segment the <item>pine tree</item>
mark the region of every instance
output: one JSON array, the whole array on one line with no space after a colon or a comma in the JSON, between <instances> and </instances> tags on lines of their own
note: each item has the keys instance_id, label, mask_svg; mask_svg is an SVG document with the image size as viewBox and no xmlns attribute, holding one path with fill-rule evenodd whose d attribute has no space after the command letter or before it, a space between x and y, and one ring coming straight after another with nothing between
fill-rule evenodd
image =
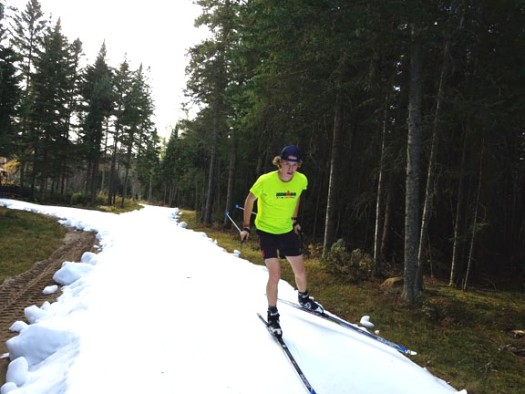
<instances>
[{"instance_id":1,"label":"pine tree","mask_svg":"<svg viewBox=\"0 0 525 394\"><path fill-rule=\"evenodd\" d=\"M26 93L30 85L31 78L34 71L35 64L35 59L39 56L42 49L44 34L48 26L43 13L39 0L28 0L25 10L15 14L13 22L13 32L12 45L17 48L18 52L21 57L21 71L23 78L23 89Z\"/></svg>"},{"instance_id":2,"label":"pine tree","mask_svg":"<svg viewBox=\"0 0 525 394\"><path fill-rule=\"evenodd\" d=\"M227 54L232 44L232 26L235 16L233 4L230 0L200 0L196 2L206 11L196 21L197 25L206 25L216 35L216 40L209 40L191 49L190 74L187 90L209 108L204 112L207 125L206 145L208 149L208 164L206 194L203 206L201 219L206 225L211 225L214 204L217 200L220 179L219 172L222 162L221 147L228 135L227 118L230 111L225 100L226 90L229 78L228 73Z\"/></svg>"},{"instance_id":3,"label":"pine tree","mask_svg":"<svg viewBox=\"0 0 525 394\"><path fill-rule=\"evenodd\" d=\"M48 190L53 194L64 191L64 185L68 166L74 155L73 146L69 137L70 120L74 108L72 104L72 92L74 92L77 75L76 65L79 61L71 51L71 46L62 32L60 19L55 26L44 38L43 50L39 58L35 62L35 72L31 81L30 91L31 91L32 110L30 114L30 122L33 133L33 145L34 155L33 168L34 180L38 179L40 193L39 197L41 201Z\"/></svg>"},{"instance_id":4,"label":"pine tree","mask_svg":"<svg viewBox=\"0 0 525 394\"><path fill-rule=\"evenodd\" d=\"M101 147L104 134L104 126L108 117L110 116L114 103L114 95L112 83L113 73L106 61L106 46L103 44L93 65L89 65L85 70L83 80L81 84L81 93L83 101L82 108L82 117L83 121L81 135L80 137L87 168L85 193L89 195L91 203L94 204L97 192L99 189L99 167L102 157Z\"/></svg>"},{"instance_id":5,"label":"pine tree","mask_svg":"<svg viewBox=\"0 0 525 394\"><path fill-rule=\"evenodd\" d=\"M132 79L130 67L126 58L115 72L113 81L115 96L115 103L113 111L114 119L113 133L111 137L112 145L110 152L110 168L108 188L108 205L112 206L116 204L117 181L117 160L122 138L122 133L126 126L125 115L126 98L131 92Z\"/></svg>"},{"instance_id":6,"label":"pine tree","mask_svg":"<svg viewBox=\"0 0 525 394\"><path fill-rule=\"evenodd\" d=\"M17 55L7 43L6 30L4 26L4 4L0 2L0 156L9 157L13 156L17 150L17 131L15 126L14 118L17 114L17 108L20 92L18 86L18 79L16 73L16 65Z\"/></svg>"},{"instance_id":7,"label":"pine tree","mask_svg":"<svg viewBox=\"0 0 525 394\"><path fill-rule=\"evenodd\" d=\"M147 83L145 74L142 65L132 75L131 84L131 88L128 95L124 99L124 127L121 141L124 154L122 161L125 169L121 206L124 207L124 198L129 195L128 188L128 184L130 177L130 172L134 164L136 164L136 157L143 157L143 151L151 151L151 147L155 147L158 142L158 138L153 128L153 123L151 119L154 109L149 86ZM132 182L131 196L136 194L135 186Z\"/></svg>"},{"instance_id":8,"label":"pine tree","mask_svg":"<svg viewBox=\"0 0 525 394\"><path fill-rule=\"evenodd\" d=\"M32 100L30 88L32 79L35 69L35 62L41 54L43 45L44 35L48 26L38 0L29 0L24 10L18 12L14 15L12 27L13 34L11 40L12 45L19 56L19 62L17 62L17 68L22 81L22 96L20 99L19 123L20 133L19 156L20 162L20 180L21 186L25 186L26 176L26 170L31 170L31 185L33 191L35 177L34 170L28 165L34 161L34 147L36 138L33 134L35 131L31 125L29 119L32 109Z\"/></svg>"}]
</instances>

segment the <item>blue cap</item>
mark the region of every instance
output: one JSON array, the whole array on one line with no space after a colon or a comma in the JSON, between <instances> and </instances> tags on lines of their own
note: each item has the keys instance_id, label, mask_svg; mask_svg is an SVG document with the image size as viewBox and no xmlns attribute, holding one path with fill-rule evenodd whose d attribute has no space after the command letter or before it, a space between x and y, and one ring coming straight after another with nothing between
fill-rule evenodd
<instances>
[{"instance_id":1,"label":"blue cap","mask_svg":"<svg viewBox=\"0 0 525 394\"><path fill-rule=\"evenodd\" d=\"M299 150L296 146L292 145L283 148L280 154L280 158L287 161L292 162L297 162L301 161L301 155Z\"/></svg>"}]
</instances>

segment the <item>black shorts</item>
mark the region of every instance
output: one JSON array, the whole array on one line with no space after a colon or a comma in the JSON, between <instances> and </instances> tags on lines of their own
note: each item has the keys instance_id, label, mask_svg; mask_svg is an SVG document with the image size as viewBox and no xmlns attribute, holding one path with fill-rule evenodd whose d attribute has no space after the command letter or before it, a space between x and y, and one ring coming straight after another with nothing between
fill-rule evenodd
<instances>
[{"instance_id":1,"label":"black shorts","mask_svg":"<svg viewBox=\"0 0 525 394\"><path fill-rule=\"evenodd\" d=\"M281 234L273 234L258 230L257 231L262 255L264 259L277 258L279 252L279 257L284 258L288 256L298 256L302 254L301 244L297 235L293 230L287 233Z\"/></svg>"}]
</instances>

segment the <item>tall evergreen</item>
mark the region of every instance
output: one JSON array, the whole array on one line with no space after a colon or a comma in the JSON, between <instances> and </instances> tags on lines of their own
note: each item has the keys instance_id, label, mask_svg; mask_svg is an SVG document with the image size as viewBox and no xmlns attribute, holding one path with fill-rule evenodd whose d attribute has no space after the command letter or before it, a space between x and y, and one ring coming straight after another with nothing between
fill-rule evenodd
<instances>
[{"instance_id":1,"label":"tall evergreen","mask_svg":"<svg viewBox=\"0 0 525 394\"><path fill-rule=\"evenodd\" d=\"M99 168L102 158L101 148L104 135L104 128L107 119L110 115L114 104L114 95L112 81L114 73L106 61L106 47L104 42L93 65L88 65L84 73L84 77L81 84L82 104L82 117L83 121L81 135L80 137L83 151L86 162L86 176L85 191L90 197L91 204L95 202L96 195L100 187Z\"/></svg>"},{"instance_id":2,"label":"tall evergreen","mask_svg":"<svg viewBox=\"0 0 525 394\"><path fill-rule=\"evenodd\" d=\"M12 22L12 45L19 56L17 64L17 68L22 82L22 95L19 100L20 104L19 113L20 117L18 126L20 130L19 158L20 162L20 182L23 187L26 181L26 170L29 170L32 189L34 186L35 174L30 164L34 159L34 145L35 143L34 128L30 123L30 118L32 109L31 82L35 69L35 62L41 54L45 32L48 27L47 22L44 17L39 0L29 0L26 5L25 9L17 11L14 16Z\"/></svg>"},{"instance_id":3,"label":"tall evergreen","mask_svg":"<svg viewBox=\"0 0 525 394\"><path fill-rule=\"evenodd\" d=\"M177 125L172 131L168 139L163 153L161 157L159 173L157 175L161 177L161 181L159 185L161 188L160 192L161 200L166 206L171 206L177 195L177 185L180 181L178 174L180 170L178 160L180 153L179 144L179 125Z\"/></svg>"},{"instance_id":4,"label":"tall evergreen","mask_svg":"<svg viewBox=\"0 0 525 394\"><path fill-rule=\"evenodd\" d=\"M75 88L75 82L77 78L76 60L72 58L71 47L66 38L62 33L59 19L54 28L48 32L44 38L43 50L39 58L35 62L35 72L31 81L30 94L32 105L30 116L34 157L33 168L34 182L38 181L39 191L39 199L42 199L48 190L52 193L64 192L63 186L68 167L74 155L73 146L69 136L70 119L74 109L71 104L71 95Z\"/></svg>"},{"instance_id":5,"label":"tall evergreen","mask_svg":"<svg viewBox=\"0 0 525 394\"><path fill-rule=\"evenodd\" d=\"M197 25L205 25L213 32L215 39L207 41L191 49L190 74L188 85L188 92L206 106L207 110L203 112L207 125L206 143L208 160L207 183L205 197L202 208L201 220L209 226L212 222L212 214L214 205L218 200L218 194L221 178L219 172L222 165L221 145L225 143L228 133L228 125L227 120L229 111L225 96L228 82L231 78L228 72L228 53L232 44L233 31L232 26L235 19L235 10L233 4L230 0L201 0L197 2L206 12L196 21Z\"/></svg>"},{"instance_id":6,"label":"tall evergreen","mask_svg":"<svg viewBox=\"0 0 525 394\"><path fill-rule=\"evenodd\" d=\"M125 169L121 205L123 206L125 197L131 195L136 195L138 191L136 185L132 184L129 192L128 190L128 184L130 177L130 171L135 171L136 179L138 179L137 168L132 168L136 158L143 158L144 154L151 154L152 147L154 148L158 141L151 117L153 116L154 107L149 86L142 65L140 65L138 69L132 74L130 90L124 101L123 124L124 124L121 141L122 148L124 153L122 161ZM147 164L150 163L147 160L141 164L144 164L149 172Z\"/></svg>"},{"instance_id":7,"label":"tall evergreen","mask_svg":"<svg viewBox=\"0 0 525 394\"><path fill-rule=\"evenodd\" d=\"M115 97L115 104L113 109L114 125L112 129L111 141L112 141L108 154L109 154L110 166L108 188L108 205L115 205L116 201L117 185L117 165L118 155L122 138L122 134L125 127L125 99L130 94L131 88L131 71L127 59L125 59L115 71L113 82Z\"/></svg>"},{"instance_id":8,"label":"tall evergreen","mask_svg":"<svg viewBox=\"0 0 525 394\"><path fill-rule=\"evenodd\" d=\"M16 69L17 53L9 46L6 31L4 15L4 4L0 2L0 156L9 157L16 153L17 143L17 132L15 122L15 117L17 114L17 105L19 100L20 94Z\"/></svg>"},{"instance_id":9,"label":"tall evergreen","mask_svg":"<svg viewBox=\"0 0 525 394\"><path fill-rule=\"evenodd\" d=\"M39 55L43 44L44 34L48 25L43 12L39 0L29 0L26 5L25 9L15 14L13 21L13 33L12 44L17 49L20 56L22 57L20 69L23 77L24 89L27 92L35 65L35 60Z\"/></svg>"}]
</instances>

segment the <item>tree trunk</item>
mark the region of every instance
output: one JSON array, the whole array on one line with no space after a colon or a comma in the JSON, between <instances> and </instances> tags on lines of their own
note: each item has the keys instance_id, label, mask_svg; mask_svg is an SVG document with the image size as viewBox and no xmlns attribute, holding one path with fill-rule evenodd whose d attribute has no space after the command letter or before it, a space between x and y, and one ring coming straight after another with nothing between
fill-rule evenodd
<instances>
[{"instance_id":1,"label":"tree trunk","mask_svg":"<svg viewBox=\"0 0 525 394\"><path fill-rule=\"evenodd\" d=\"M425 238L427 234L432 208L432 204L434 196L435 182L435 168L437 153L439 142L439 126L441 114L441 108L444 96L444 85L448 67L448 55L449 41L447 40L444 45L443 56L443 60L437 94L435 111L434 116L432 130L431 150L430 152L426 183L422 217L421 222L421 229L419 241L418 260L419 267L423 266ZM422 288L422 276L420 276L421 286Z\"/></svg>"},{"instance_id":2,"label":"tree trunk","mask_svg":"<svg viewBox=\"0 0 525 394\"><path fill-rule=\"evenodd\" d=\"M385 148L385 143L388 113L387 106L388 100L386 97L383 112L383 116L381 136L381 141L380 162L377 187L375 224L373 258L373 272L375 276L379 275L381 271L382 260L381 251L381 243L382 235L381 233L382 227L381 223L384 215L383 216L384 189L384 174Z\"/></svg>"},{"instance_id":3,"label":"tree trunk","mask_svg":"<svg viewBox=\"0 0 525 394\"><path fill-rule=\"evenodd\" d=\"M217 121L216 117L213 121L212 139L211 144L210 159L208 170L208 178L206 194L206 198L203 215L203 223L207 225L212 225L212 212L214 191L213 184L214 186L215 171L217 151L217 146L216 148L217 140Z\"/></svg>"},{"instance_id":4,"label":"tree trunk","mask_svg":"<svg viewBox=\"0 0 525 394\"><path fill-rule=\"evenodd\" d=\"M337 92L335 108L332 143L331 150L330 170L329 179L327 203L325 222L325 226L323 246L323 257L327 256L331 247L335 240L336 228L337 198L339 179L338 164L339 166L339 149L342 130L342 106L341 93Z\"/></svg>"},{"instance_id":5,"label":"tree trunk","mask_svg":"<svg viewBox=\"0 0 525 394\"><path fill-rule=\"evenodd\" d=\"M330 167L325 224L322 256L326 258L332 245L335 241L336 229L337 197L339 186L341 182L339 178L340 172L338 169L340 162L340 147L342 138L343 118L342 76L346 65L346 54L343 54L339 63L337 72L339 76L336 82L336 92L334 114L333 134L332 138L331 151Z\"/></svg>"},{"instance_id":6,"label":"tree trunk","mask_svg":"<svg viewBox=\"0 0 525 394\"><path fill-rule=\"evenodd\" d=\"M402 298L411 304L418 302L421 294L421 287L418 279L420 266L417 259L419 235L419 181L421 146L421 106L422 102L421 59L421 46L417 27L413 24L411 33L412 37L410 55L410 78L408 112L408 132L406 178L405 205L404 266L404 286L402 294Z\"/></svg>"},{"instance_id":7,"label":"tree trunk","mask_svg":"<svg viewBox=\"0 0 525 394\"><path fill-rule=\"evenodd\" d=\"M476 237L478 230L478 213L480 200L482 180L483 170L484 141L482 139L482 144L481 148L479 168L478 175L478 185L476 195L476 199L474 207L474 212L472 221L468 260L464 283L463 284L463 291L466 291L468 286L468 282L472 266Z\"/></svg>"},{"instance_id":8,"label":"tree trunk","mask_svg":"<svg viewBox=\"0 0 525 394\"><path fill-rule=\"evenodd\" d=\"M225 207L227 212L232 210L233 204L233 192L235 180L235 174L236 152L237 148L235 131L232 129L231 133L230 144L230 152L228 172L227 190L226 197L226 203ZM225 216L223 224L224 228L231 228L231 223L229 219Z\"/></svg>"},{"instance_id":9,"label":"tree trunk","mask_svg":"<svg viewBox=\"0 0 525 394\"><path fill-rule=\"evenodd\" d=\"M107 159L108 144L109 136L109 116L105 121L104 126L105 124L104 143L103 148L103 152L102 154L104 162L103 163L103 167L101 173L100 190L103 191L105 190L106 175ZM109 195L109 191L108 189L108 193ZM108 188L109 190L109 185Z\"/></svg>"},{"instance_id":10,"label":"tree trunk","mask_svg":"<svg viewBox=\"0 0 525 394\"><path fill-rule=\"evenodd\" d=\"M97 190L96 178L97 178L100 160L100 154L97 152L93 162L93 164L90 182L90 191L89 189L90 197L90 201L91 205L95 205ZM96 145L98 150L100 147L100 143Z\"/></svg>"},{"instance_id":11,"label":"tree trunk","mask_svg":"<svg viewBox=\"0 0 525 394\"><path fill-rule=\"evenodd\" d=\"M127 191L129 176L129 172L131 164L132 150L132 145L130 144L127 149L126 158L125 173L123 187L121 202L121 208L124 208L126 195L127 195Z\"/></svg>"},{"instance_id":12,"label":"tree trunk","mask_svg":"<svg viewBox=\"0 0 525 394\"><path fill-rule=\"evenodd\" d=\"M391 201L392 195L391 186L391 182L389 182L387 191L384 211L383 218L383 222L382 226L383 226L381 242L380 251L380 257L384 262L388 255L388 242L390 234L390 228L391 214L392 216L391 209Z\"/></svg>"},{"instance_id":13,"label":"tree trunk","mask_svg":"<svg viewBox=\"0 0 525 394\"><path fill-rule=\"evenodd\" d=\"M458 188L455 219L454 223L453 244L451 267L450 271L449 286L454 286L456 279L460 256L462 241L461 231L463 224L463 202L464 184L463 180L464 178L463 174L466 158L467 140L465 134L463 143Z\"/></svg>"}]
</instances>

